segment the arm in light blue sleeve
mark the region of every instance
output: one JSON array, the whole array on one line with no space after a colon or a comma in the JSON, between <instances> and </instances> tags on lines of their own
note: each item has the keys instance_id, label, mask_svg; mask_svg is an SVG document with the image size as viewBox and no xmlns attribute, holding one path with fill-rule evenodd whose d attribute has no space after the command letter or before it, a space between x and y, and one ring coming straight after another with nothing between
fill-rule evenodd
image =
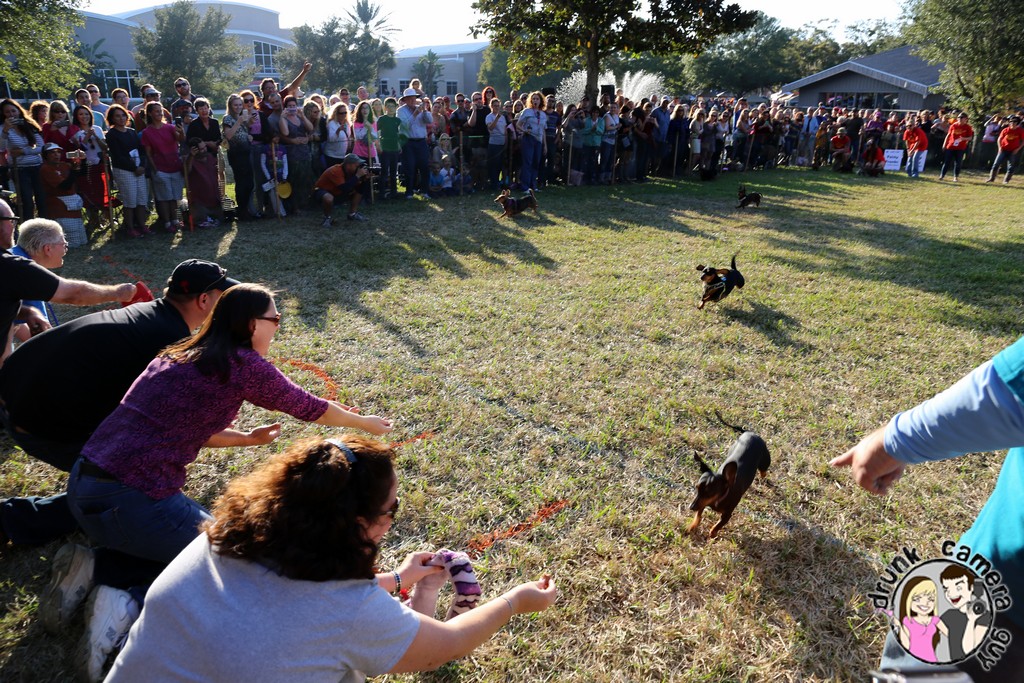
<instances>
[{"instance_id":1,"label":"arm in light blue sleeve","mask_svg":"<svg viewBox=\"0 0 1024 683\"><path fill-rule=\"evenodd\" d=\"M912 409L896 415L886 426L884 437L885 451L894 458L910 464L951 458L966 453L998 450L1024 445L1024 405L1007 386L994 369L992 362L987 361L948 389Z\"/></svg>"}]
</instances>

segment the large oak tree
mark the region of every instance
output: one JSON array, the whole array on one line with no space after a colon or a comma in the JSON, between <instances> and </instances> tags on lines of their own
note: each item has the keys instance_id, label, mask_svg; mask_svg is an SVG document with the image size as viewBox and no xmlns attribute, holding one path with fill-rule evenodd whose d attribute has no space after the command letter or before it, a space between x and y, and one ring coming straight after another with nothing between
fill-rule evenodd
<instances>
[{"instance_id":1,"label":"large oak tree","mask_svg":"<svg viewBox=\"0 0 1024 683\"><path fill-rule=\"evenodd\" d=\"M497 45L510 52L509 67L513 80L519 81L530 75L549 71L554 68L571 68L574 59L581 57L587 72L587 92L595 98L603 59L616 52L671 54L700 53L721 35L744 30L753 25L756 15L718 0L592 0L584 2L565 0L476 0L472 6L482 17L472 29L475 37L485 34Z\"/></svg>"}]
</instances>

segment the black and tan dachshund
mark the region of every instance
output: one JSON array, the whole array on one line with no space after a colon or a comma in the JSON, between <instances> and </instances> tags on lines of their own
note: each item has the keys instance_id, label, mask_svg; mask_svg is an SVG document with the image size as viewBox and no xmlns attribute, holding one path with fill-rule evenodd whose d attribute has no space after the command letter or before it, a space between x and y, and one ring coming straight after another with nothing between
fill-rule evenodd
<instances>
[{"instance_id":1,"label":"black and tan dachshund","mask_svg":"<svg viewBox=\"0 0 1024 683\"><path fill-rule=\"evenodd\" d=\"M719 302L728 296L734 288L743 288L745 281L744 276L736 269L736 255L734 254L731 261L731 269L716 269L710 266L698 265L695 269L702 272L700 278L704 284L701 301L697 308L702 310L707 302Z\"/></svg>"}]
</instances>

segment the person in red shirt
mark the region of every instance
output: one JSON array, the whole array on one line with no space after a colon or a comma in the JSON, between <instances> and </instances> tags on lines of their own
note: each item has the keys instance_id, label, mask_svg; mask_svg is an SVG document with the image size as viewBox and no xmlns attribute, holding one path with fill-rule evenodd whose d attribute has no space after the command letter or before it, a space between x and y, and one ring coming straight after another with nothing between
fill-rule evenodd
<instances>
[{"instance_id":1,"label":"person in red shirt","mask_svg":"<svg viewBox=\"0 0 1024 683\"><path fill-rule=\"evenodd\" d=\"M314 201L320 203L324 214L323 227L331 227L333 223L331 214L336 199L345 197L349 199L348 221L365 221L369 220L357 211L363 196L370 191L370 180L367 169L362 159L356 155L350 153L345 156L340 164L336 164L325 170L316 183L313 195Z\"/></svg>"},{"instance_id":2,"label":"person in red shirt","mask_svg":"<svg viewBox=\"0 0 1024 683\"><path fill-rule=\"evenodd\" d=\"M967 112L961 112L956 121L950 125L943 144L944 152L944 160L940 170L939 180L943 180L952 161L953 181L957 182L964 153L975 132L968 122L969 118Z\"/></svg>"},{"instance_id":3,"label":"person in red shirt","mask_svg":"<svg viewBox=\"0 0 1024 683\"><path fill-rule=\"evenodd\" d=\"M1006 173L1003 183L1008 184L1013 174L1015 162L1024 144L1024 129L1020 127L1021 121L1020 116L1010 116L1009 125L1000 132L998 141L999 151L991 169L990 175L986 182L993 182L1000 166L1005 162L1006 166Z\"/></svg>"},{"instance_id":4,"label":"person in red shirt","mask_svg":"<svg viewBox=\"0 0 1024 683\"><path fill-rule=\"evenodd\" d=\"M909 115L907 123L907 127L903 135L903 139L906 145L907 155L907 171L908 177L914 178L918 177L927 153L928 143L928 137L926 133L920 126L917 116Z\"/></svg>"},{"instance_id":5,"label":"person in red shirt","mask_svg":"<svg viewBox=\"0 0 1024 683\"><path fill-rule=\"evenodd\" d=\"M850 171L849 162L852 150L852 141L848 135L845 127L840 127L836 135L831 138L830 143L830 151L832 155L832 169L835 171Z\"/></svg>"},{"instance_id":6,"label":"person in red shirt","mask_svg":"<svg viewBox=\"0 0 1024 683\"><path fill-rule=\"evenodd\" d=\"M875 139L869 139L861 156L861 168L859 173L873 177L883 174L885 165L885 153L878 145Z\"/></svg>"}]
</instances>

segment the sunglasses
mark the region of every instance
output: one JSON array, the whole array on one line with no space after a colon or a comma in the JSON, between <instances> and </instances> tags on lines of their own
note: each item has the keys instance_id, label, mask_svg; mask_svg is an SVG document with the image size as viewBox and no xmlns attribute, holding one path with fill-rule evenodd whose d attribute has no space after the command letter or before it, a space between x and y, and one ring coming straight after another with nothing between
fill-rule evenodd
<instances>
[{"instance_id":1,"label":"sunglasses","mask_svg":"<svg viewBox=\"0 0 1024 683\"><path fill-rule=\"evenodd\" d=\"M279 313L275 316L259 316L255 318L258 320L263 320L268 321L274 323L275 326L279 327L282 317L283 316Z\"/></svg>"},{"instance_id":2,"label":"sunglasses","mask_svg":"<svg viewBox=\"0 0 1024 683\"><path fill-rule=\"evenodd\" d=\"M254 98L243 98L243 102L246 103L253 103L255 102Z\"/></svg>"},{"instance_id":3,"label":"sunglasses","mask_svg":"<svg viewBox=\"0 0 1024 683\"><path fill-rule=\"evenodd\" d=\"M174 84L174 87L178 88L187 86L188 84L189 83L182 82L178 82Z\"/></svg>"},{"instance_id":4,"label":"sunglasses","mask_svg":"<svg viewBox=\"0 0 1024 683\"><path fill-rule=\"evenodd\" d=\"M400 507L400 498L396 497L395 501L389 508L381 514L388 517L393 520L395 519Z\"/></svg>"}]
</instances>

